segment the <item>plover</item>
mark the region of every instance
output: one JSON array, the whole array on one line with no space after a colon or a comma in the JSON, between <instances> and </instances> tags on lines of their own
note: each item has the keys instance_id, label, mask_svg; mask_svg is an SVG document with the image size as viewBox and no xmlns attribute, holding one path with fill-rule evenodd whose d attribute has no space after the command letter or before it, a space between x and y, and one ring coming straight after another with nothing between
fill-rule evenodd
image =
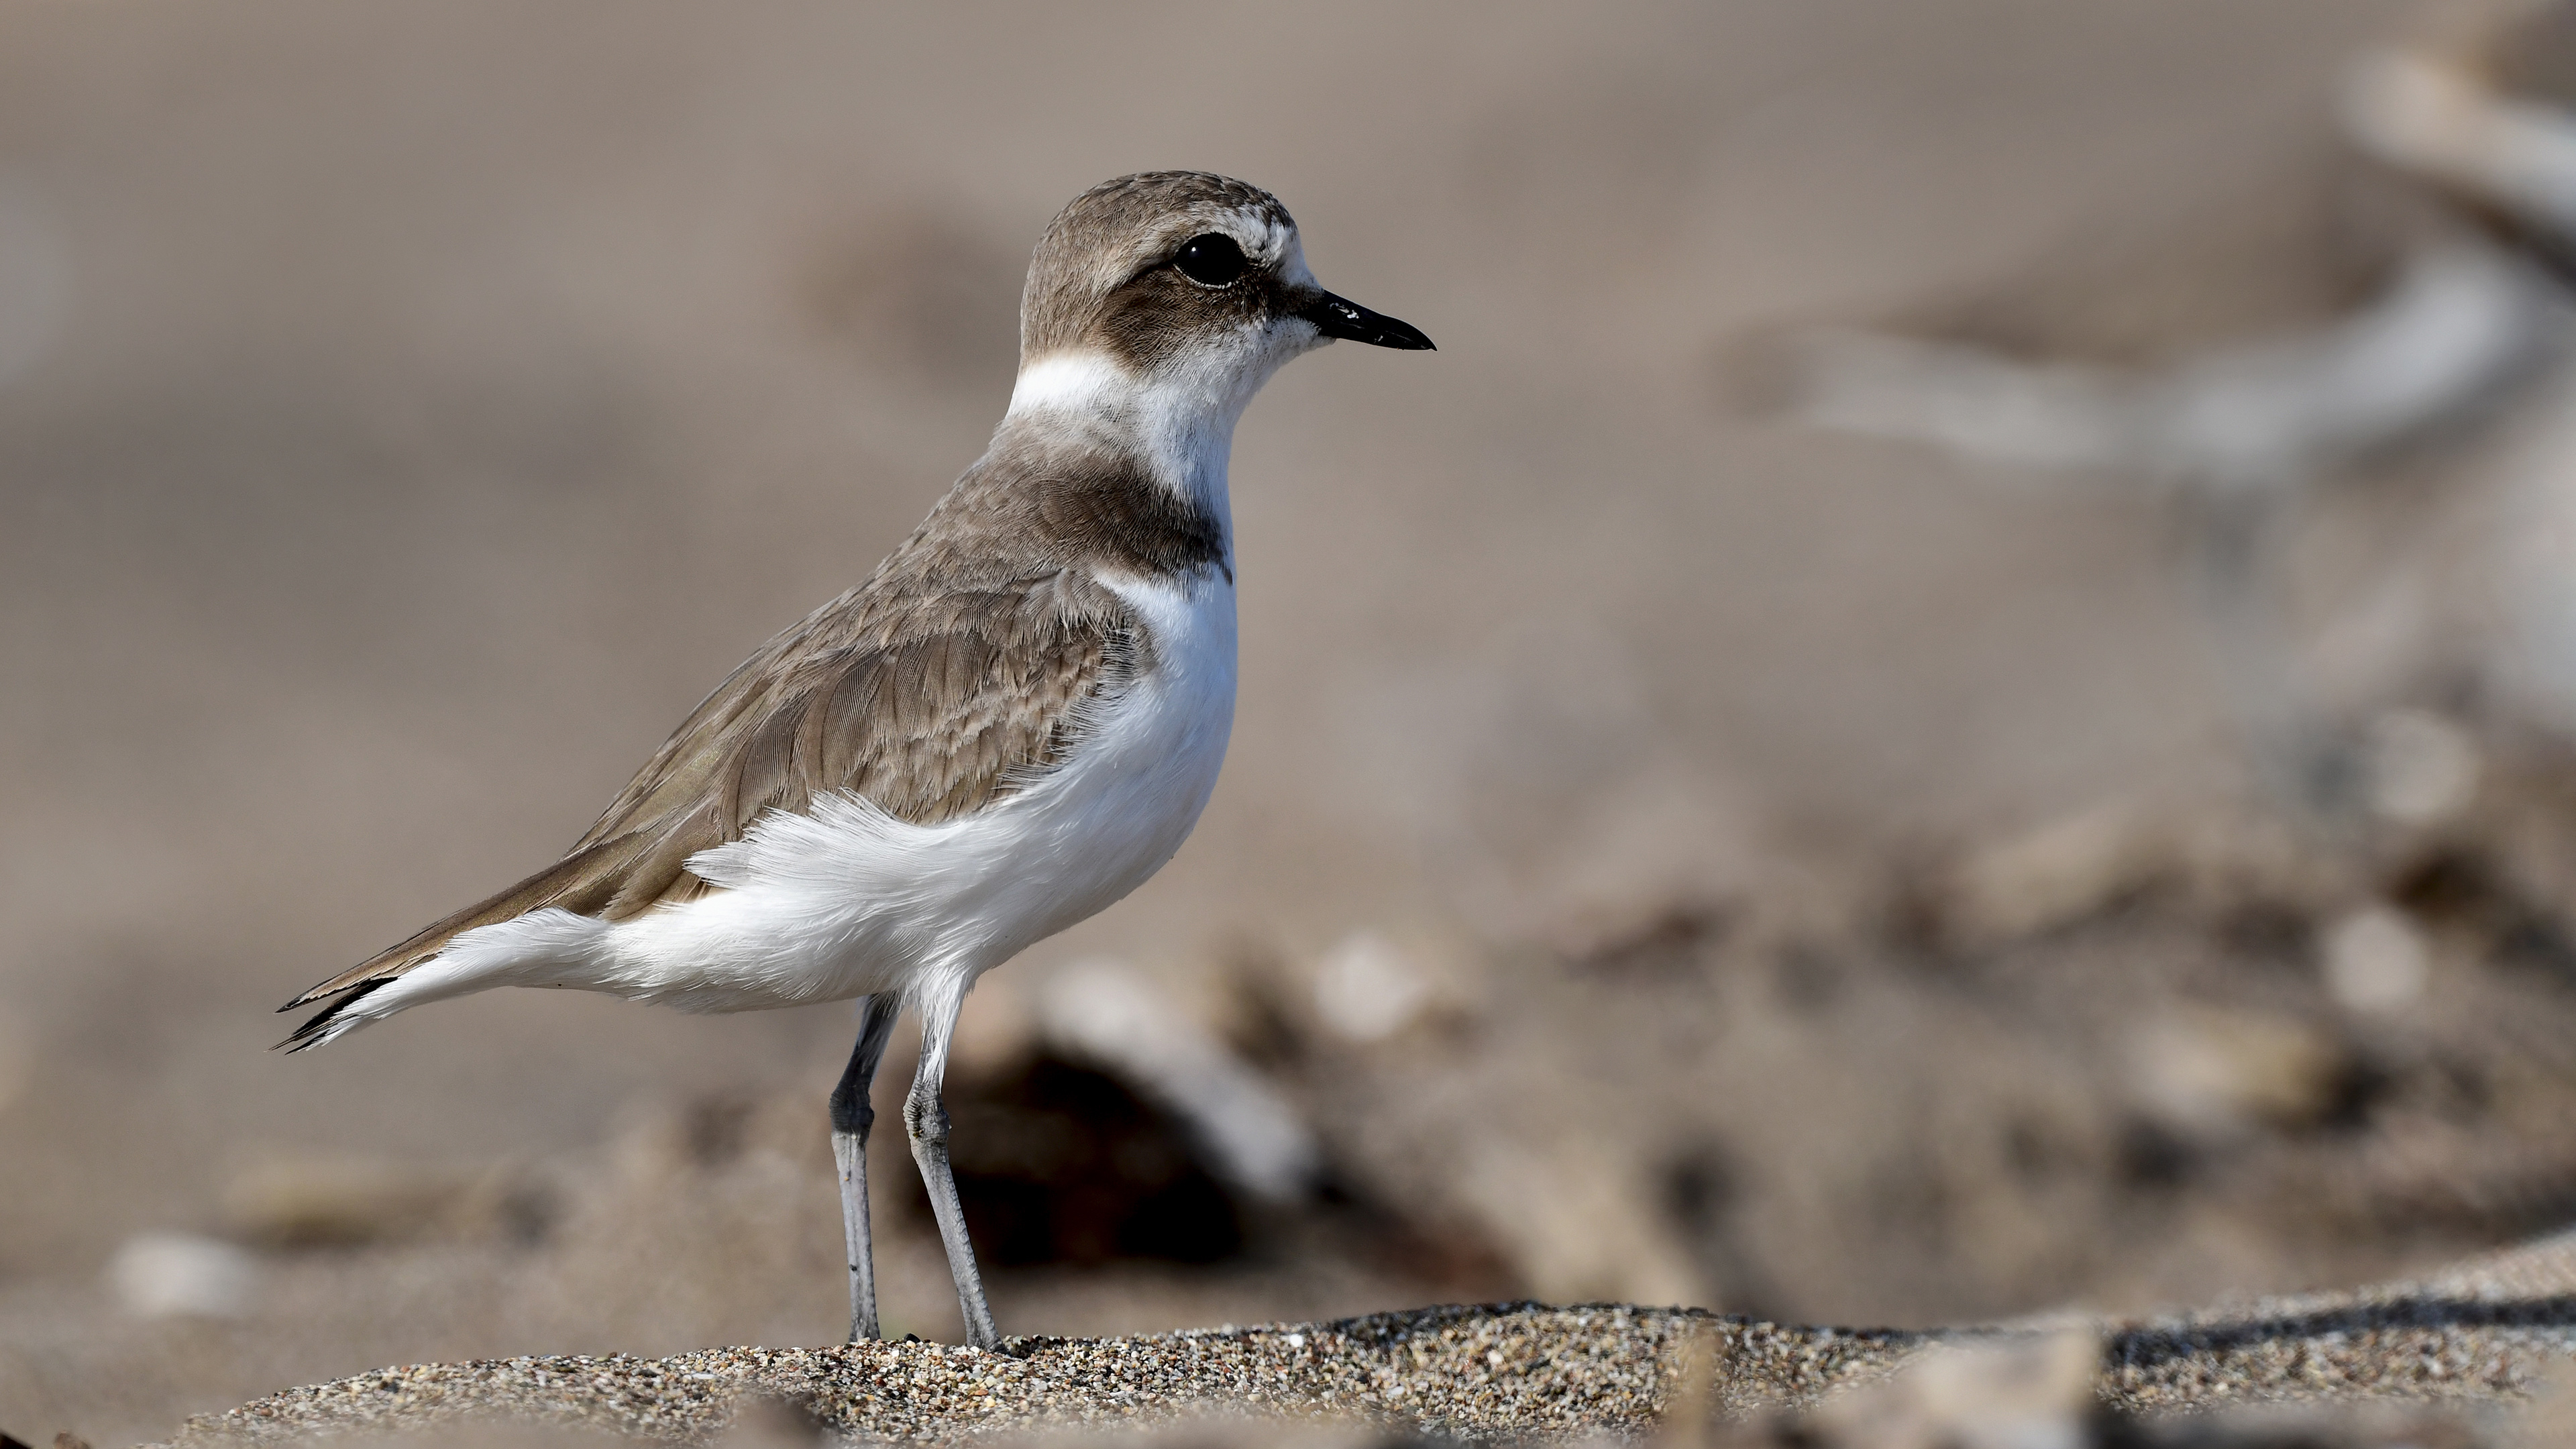
<instances>
[{"instance_id":1,"label":"plover","mask_svg":"<svg viewBox=\"0 0 2576 1449\"><path fill-rule=\"evenodd\" d=\"M1255 392L1284 362L1336 339L1421 351L1433 345L1419 330L1322 290L1309 271L1292 216L1269 192L1219 175L1157 171L1091 188L1054 217L1036 248L1022 298L1020 368L1006 414L987 450L868 579L770 640L705 699L562 859L534 876L437 922L282 1007L338 997L280 1045L302 1051L421 1003L503 986L577 988L712 1013L857 999L858 1041L829 1103L848 1248L853 1340L878 1334L865 1173L870 1083L901 1009L918 1014L923 1048L903 1113L974 1345L997 1344L949 1163L941 1081L962 1001L979 975L1122 898L1172 858L1210 797L1230 733L1237 672L1228 463L1234 426Z\"/></svg>"}]
</instances>

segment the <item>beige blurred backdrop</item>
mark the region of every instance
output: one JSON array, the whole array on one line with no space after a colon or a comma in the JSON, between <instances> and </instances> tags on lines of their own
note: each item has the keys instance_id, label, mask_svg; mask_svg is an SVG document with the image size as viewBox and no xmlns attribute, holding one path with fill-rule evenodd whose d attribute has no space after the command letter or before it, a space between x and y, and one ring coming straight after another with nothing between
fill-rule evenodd
<instances>
[{"instance_id":1,"label":"beige blurred backdrop","mask_svg":"<svg viewBox=\"0 0 2576 1449\"><path fill-rule=\"evenodd\" d=\"M0 1372L0 1422L140 1434L262 1389L427 1356L675 1347L723 1332L830 1340L839 1328L821 1104L851 1029L844 1007L701 1020L568 993L498 993L413 1014L320 1053L276 1057L277 1001L553 857L708 686L763 638L865 573L978 451L1008 395L1025 252L1057 206L1108 175L1177 166L1241 175L1283 197L1327 286L1426 329L1436 354L1333 348L1285 371L1237 436L1243 684L1227 773L1193 841L1136 896L1004 972L1024 997L1068 961L1109 955L1186 998L1225 959L1309 960L1368 930L1503 959L1654 898L1839 901L1833 881L2119 798L2227 790L2242 772L2162 505L2118 489L2022 487L1930 450L1803 431L1740 403L1742 349L1786 327L1889 315L2214 231L2253 277L2203 331L2291 325L2342 304L2309 229L2337 155L2332 90L2353 54L2412 23L2398 0L1739 0L1709 5L1102 6L18 0L0 9ZM738 1189L821 1235L795 1297L750 1311L586 1301L603 1283L733 1269L614 1258L539 1315L494 1307L536 1260L391 1248L275 1258L268 1305L251 1318L139 1319L101 1275L137 1233L226 1233L226 1184L279 1156L620 1173L670 1115L706 1099L784 1104L772 1134L799 1171ZM2502 1235L2523 1217L2286 1260L2242 1233L2150 1272L2107 1248L2037 1278L1839 1279L1824 1267L1863 1250L1827 1167L1769 1212L1813 1228L1807 1269L1704 1262L1677 1279L1725 1305L1868 1321L2296 1283ZM1477 976L1484 1032L1305 1106L1364 1137L1432 1097L1509 1135L1532 1116L1617 1138L1629 1099L1538 1074L1464 1102L1439 1084L1581 1032L1634 1059L1766 1021L1732 990L1593 1012L1618 986L1521 964ZM1096 1276L1002 1275L1006 1331L1070 1332L1375 1308L1447 1291L1545 1291L1508 1243L1464 1274L1151 1271L1141 1298ZM1785 1153L1833 1160L1839 1128L1790 1124L1895 1049L1939 1083L2009 979L1947 1016L1899 991L1845 1037L1771 1033L1726 1053ZM935 1267L914 1256L900 1324L947 1337ZM496 1285L472 1312L438 1296L448 1276Z\"/></svg>"}]
</instances>

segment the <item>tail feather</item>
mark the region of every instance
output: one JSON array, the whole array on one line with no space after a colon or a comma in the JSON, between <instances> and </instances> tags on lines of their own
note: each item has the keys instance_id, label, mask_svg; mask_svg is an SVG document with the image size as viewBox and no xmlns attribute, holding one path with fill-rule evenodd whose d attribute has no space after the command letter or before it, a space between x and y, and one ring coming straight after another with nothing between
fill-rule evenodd
<instances>
[{"instance_id":1,"label":"tail feather","mask_svg":"<svg viewBox=\"0 0 2576 1449\"><path fill-rule=\"evenodd\" d=\"M551 905L584 915L602 910L616 895L631 867L651 846L655 836L639 830L586 846L513 886L438 921L357 966L314 986L277 1009L284 1013L336 995L341 998L298 1027L279 1046L291 1053L324 1043L346 1026L340 1015L360 999L438 956L454 938L476 928L511 920Z\"/></svg>"},{"instance_id":2,"label":"tail feather","mask_svg":"<svg viewBox=\"0 0 2576 1449\"><path fill-rule=\"evenodd\" d=\"M385 976L362 982L347 994L306 1020L274 1047L290 1054L322 1044L336 1034L342 1013L362 998L392 982L395 977Z\"/></svg>"}]
</instances>

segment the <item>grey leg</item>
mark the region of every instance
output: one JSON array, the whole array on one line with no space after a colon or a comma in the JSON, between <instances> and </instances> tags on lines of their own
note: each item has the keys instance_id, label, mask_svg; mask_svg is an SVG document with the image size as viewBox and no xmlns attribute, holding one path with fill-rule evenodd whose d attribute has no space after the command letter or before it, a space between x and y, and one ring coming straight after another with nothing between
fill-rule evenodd
<instances>
[{"instance_id":1,"label":"grey leg","mask_svg":"<svg viewBox=\"0 0 2576 1449\"><path fill-rule=\"evenodd\" d=\"M830 1099L833 1149L838 1168L844 1221L852 1317L849 1342L880 1337L873 1267L864 1151L874 1116L869 1090L898 1014L898 1001L889 994L859 998L860 1032L849 1063Z\"/></svg>"},{"instance_id":2,"label":"grey leg","mask_svg":"<svg viewBox=\"0 0 2576 1449\"><path fill-rule=\"evenodd\" d=\"M912 1152L931 1203L958 1293L969 1342L979 1348L997 1348L999 1337L981 1285L947 1151L949 1120L940 1099L947 1055L963 993L958 998L920 1003L924 1036L919 1068L905 1103L905 1119Z\"/></svg>"}]
</instances>

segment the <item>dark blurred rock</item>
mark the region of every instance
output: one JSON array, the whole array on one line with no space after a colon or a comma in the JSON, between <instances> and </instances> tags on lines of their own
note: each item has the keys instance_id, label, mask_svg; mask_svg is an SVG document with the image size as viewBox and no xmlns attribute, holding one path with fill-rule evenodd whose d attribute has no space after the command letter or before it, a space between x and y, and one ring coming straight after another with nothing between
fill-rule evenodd
<instances>
[{"instance_id":1,"label":"dark blurred rock","mask_svg":"<svg viewBox=\"0 0 2576 1449\"><path fill-rule=\"evenodd\" d=\"M1156 1259L1205 1265L1241 1253L1246 1243L1245 1219L1231 1193L1203 1161L1185 1123L1103 1070L1042 1051L1004 1075L953 1081L947 1099L952 1122L951 1156L966 1214L980 1253L996 1266L1097 1265L1120 1259ZM927 1202L907 1194L905 1202L926 1223Z\"/></svg>"},{"instance_id":2,"label":"dark blurred rock","mask_svg":"<svg viewBox=\"0 0 2576 1449\"><path fill-rule=\"evenodd\" d=\"M1167 984L1155 982L1118 963L1098 959L1065 968L1048 981L1037 1004L1037 1022L1050 1049L1108 1074L1179 1121L1206 1168L1248 1199L1279 1205L1293 1205L1308 1198L1322 1165L1312 1132L1297 1110L1272 1081L1242 1057L1195 1013L1178 1004Z\"/></svg>"}]
</instances>

